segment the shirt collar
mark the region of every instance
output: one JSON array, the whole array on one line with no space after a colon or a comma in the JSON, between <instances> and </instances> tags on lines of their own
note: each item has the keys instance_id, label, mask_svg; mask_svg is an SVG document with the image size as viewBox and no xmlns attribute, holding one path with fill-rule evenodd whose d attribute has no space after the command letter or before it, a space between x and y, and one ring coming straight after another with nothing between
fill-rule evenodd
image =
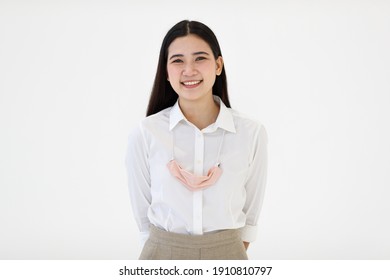
<instances>
[{"instance_id":1,"label":"shirt collar","mask_svg":"<svg viewBox=\"0 0 390 280\"><path fill-rule=\"evenodd\" d=\"M215 123L215 128L219 127L228 131L235 133L236 131L234 123L233 116L231 112L222 101L218 96L213 95L214 99L220 106L220 110L217 119ZM169 130L171 130L182 120L186 120L186 119L180 108L178 101L178 99L172 108L171 107L170 113L170 117Z\"/></svg>"}]
</instances>

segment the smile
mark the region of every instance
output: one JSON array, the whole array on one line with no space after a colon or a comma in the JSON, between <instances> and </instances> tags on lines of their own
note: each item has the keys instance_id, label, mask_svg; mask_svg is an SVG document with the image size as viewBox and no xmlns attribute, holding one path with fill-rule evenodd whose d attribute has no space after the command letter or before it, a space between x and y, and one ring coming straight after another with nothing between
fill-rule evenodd
<instances>
[{"instance_id":1,"label":"smile","mask_svg":"<svg viewBox=\"0 0 390 280\"><path fill-rule=\"evenodd\" d=\"M202 81L200 80L198 81L192 81L182 82L183 85L188 86L193 86L198 84Z\"/></svg>"}]
</instances>

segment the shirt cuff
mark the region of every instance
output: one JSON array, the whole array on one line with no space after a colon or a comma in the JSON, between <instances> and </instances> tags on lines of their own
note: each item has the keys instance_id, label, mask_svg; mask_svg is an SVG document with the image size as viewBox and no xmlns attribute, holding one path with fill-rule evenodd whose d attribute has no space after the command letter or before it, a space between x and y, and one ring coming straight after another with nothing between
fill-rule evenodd
<instances>
[{"instance_id":1,"label":"shirt cuff","mask_svg":"<svg viewBox=\"0 0 390 280\"><path fill-rule=\"evenodd\" d=\"M241 237L242 241L248 242L252 242L256 240L257 232L257 228L259 227L250 225L246 225L242 228L241 229Z\"/></svg>"},{"instance_id":2,"label":"shirt cuff","mask_svg":"<svg viewBox=\"0 0 390 280\"><path fill-rule=\"evenodd\" d=\"M142 248L143 248L145 244L149 237L149 231L145 232L140 232L140 241Z\"/></svg>"}]
</instances>

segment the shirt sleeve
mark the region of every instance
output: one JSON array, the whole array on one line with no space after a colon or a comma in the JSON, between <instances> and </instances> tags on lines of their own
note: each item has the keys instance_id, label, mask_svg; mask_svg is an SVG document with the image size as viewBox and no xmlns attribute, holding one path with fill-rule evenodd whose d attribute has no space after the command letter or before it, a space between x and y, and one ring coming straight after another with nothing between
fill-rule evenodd
<instances>
[{"instance_id":1,"label":"shirt sleeve","mask_svg":"<svg viewBox=\"0 0 390 280\"><path fill-rule=\"evenodd\" d=\"M128 186L130 197L131 206L138 227L140 231L140 240L143 245L148 238L149 234L149 226L150 222L147 216L148 209L151 203L150 176L148 157L149 156L148 149L141 126L139 126L129 134L127 151L125 159L128 181Z\"/></svg>"},{"instance_id":2,"label":"shirt sleeve","mask_svg":"<svg viewBox=\"0 0 390 280\"><path fill-rule=\"evenodd\" d=\"M252 160L249 167L249 171L247 181L245 186L246 192L246 202L244 207L244 211L246 214L246 225L242 228L241 235L243 241L250 242L255 241L257 234L257 223L262 205L265 191L267 174L268 156L267 151L268 137L264 126L260 124L259 128L255 134L252 150Z\"/></svg>"}]
</instances>

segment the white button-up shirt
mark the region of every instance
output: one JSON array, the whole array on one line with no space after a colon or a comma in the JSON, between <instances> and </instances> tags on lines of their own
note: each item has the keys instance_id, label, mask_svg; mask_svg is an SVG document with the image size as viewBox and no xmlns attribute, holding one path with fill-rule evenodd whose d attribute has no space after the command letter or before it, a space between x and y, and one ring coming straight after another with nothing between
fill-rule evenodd
<instances>
[{"instance_id":1,"label":"white button-up shirt","mask_svg":"<svg viewBox=\"0 0 390 280\"><path fill-rule=\"evenodd\" d=\"M173 106L147 117L129 134L126 161L129 189L132 208L138 226L141 233L141 241L145 242L149 235L149 225L152 224L169 232L198 235L226 229L241 229L241 236L243 241L252 242L256 239L257 224L265 190L267 166L267 135L264 126L260 123L246 117L234 110L226 107L218 96L213 98L220 104L220 110L216 122L201 130L187 120L180 109L178 102ZM209 169L216 164L217 157L223 135L225 131L219 159L222 175L215 184L203 190L192 191L187 188L168 171L167 163L172 159L173 155L182 168L197 175L206 175Z\"/></svg>"}]
</instances>

